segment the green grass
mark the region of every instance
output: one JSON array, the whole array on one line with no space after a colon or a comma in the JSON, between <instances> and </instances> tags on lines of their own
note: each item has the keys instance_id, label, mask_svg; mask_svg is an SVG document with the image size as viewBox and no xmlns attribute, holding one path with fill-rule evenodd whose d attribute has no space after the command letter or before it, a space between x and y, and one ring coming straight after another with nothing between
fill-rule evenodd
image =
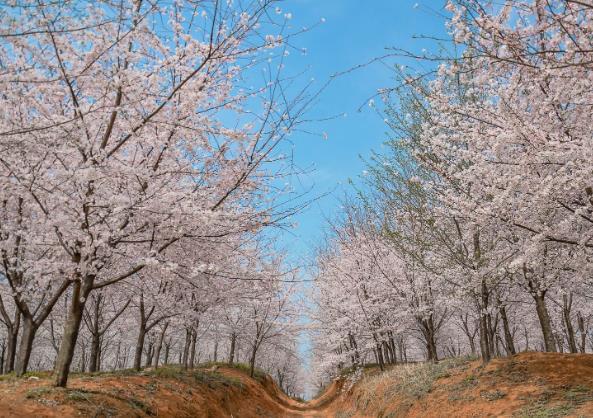
<instances>
[{"instance_id":1,"label":"green grass","mask_svg":"<svg viewBox=\"0 0 593 418\"><path fill-rule=\"evenodd\" d=\"M92 416L112 416L114 413L113 409L104 402L100 397L105 397L118 400L128 404L134 409L141 411L145 414L151 416L156 414L152 407L141 400L121 394L117 392L108 392L79 389L65 389L66 393L65 400L78 405L82 412L87 412Z\"/></svg>"},{"instance_id":2,"label":"green grass","mask_svg":"<svg viewBox=\"0 0 593 418\"><path fill-rule=\"evenodd\" d=\"M415 401L431 393L439 379L449 377L453 373L457 373L467 369L473 359L467 358L455 358L453 359L446 359L436 363L399 364L381 373L363 375L357 386L357 395L354 401L358 409L366 411L373 402L379 401L383 404L391 404L399 397L403 397L400 407L405 409L412 405ZM476 376L471 375L459 384L456 398L461 399L465 398L462 392L466 389L475 385L478 381ZM398 413L404 414L405 410Z\"/></svg>"},{"instance_id":3,"label":"green grass","mask_svg":"<svg viewBox=\"0 0 593 418\"><path fill-rule=\"evenodd\" d=\"M593 401L593 391L588 387L578 385L580 386L572 386L567 388L563 395L564 400L569 404L573 406L578 406L584 404L584 403Z\"/></svg>"},{"instance_id":4,"label":"green grass","mask_svg":"<svg viewBox=\"0 0 593 418\"><path fill-rule=\"evenodd\" d=\"M467 390L472 388L476 386L479 382L477 375L472 374L467 376L459 382L451 386L450 393L447 398L451 401L468 401L474 399L471 395L466 393Z\"/></svg>"},{"instance_id":5,"label":"green grass","mask_svg":"<svg viewBox=\"0 0 593 418\"><path fill-rule=\"evenodd\" d=\"M366 363L368 364L347 367L340 370L340 376L345 377L346 377L352 374L358 369L362 368L364 370L374 370L379 369L379 365L376 363ZM387 370L388 369L394 367L394 365L386 365Z\"/></svg>"},{"instance_id":6,"label":"green grass","mask_svg":"<svg viewBox=\"0 0 593 418\"><path fill-rule=\"evenodd\" d=\"M145 403L140 400L132 398L128 398L130 399L127 399L128 403L135 409L141 410L143 412L148 415L155 415L155 413L151 407Z\"/></svg>"},{"instance_id":7,"label":"green grass","mask_svg":"<svg viewBox=\"0 0 593 418\"><path fill-rule=\"evenodd\" d=\"M52 394L54 388L48 387L41 387L37 388L31 389L26 392L25 397L27 399L37 399L42 398L48 395Z\"/></svg>"},{"instance_id":8,"label":"green grass","mask_svg":"<svg viewBox=\"0 0 593 418\"><path fill-rule=\"evenodd\" d=\"M0 382L7 381L11 381L15 379L16 379L16 374L13 372L5 374L1 375L0 376Z\"/></svg>"},{"instance_id":9,"label":"green grass","mask_svg":"<svg viewBox=\"0 0 593 418\"><path fill-rule=\"evenodd\" d=\"M445 359L437 363L427 363L414 365L397 370L397 374L399 378L396 385L398 392L417 399L422 397L433 391L436 380L440 379L450 377L453 370L459 371L465 370L465 366L472 360L462 358ZM477 376L471 375L461 382L464 388L468 388L477 384Z\"/></svg>"},{"instance_id":10,"label":"green grass","mask_svg":"<svg viewBox=\"0 0 593 418\"><path fill-rule=\"evenodd\" d=\"M230 365L224 362L204 362L206 363L201 363L196 366L197 369L206 369L211 368L215 366L219 367L232 368L241 371L247 375L251 374L250 373L250 368L249 364L243 363L234 363ZM267 373L260 369L256 367L254 370L254 378L258 380L263 380L267 375Z\"/></svg>"},{"instance_id":11,"label":"green grass","mask_svg":"<svg viewBox=\"0 0 593 418\"><path fill-rule=\"evenodd\" d=\"M513 416L517 418L558 418L573 414L575 408L587 402L593 401L593 391L587 386L564 386L545 391L540 394L536 400L530 402L514 414Z\"/></svg>"},{"instance_id":12,"label":"green grass","mask_svg":"<svg viewBox=\"0 0 593 418\"><path fill-rule=\"evenodd\" d=\"M90 402L91 400L92 393L82 390L78 389L68 390L66 397L67 401L78 402Z\"/></svg>"},{"instance_id":13,"label":"green grass","mask_svg":"<svg viewBox=\"0 0 593 418\"><path fill-rule=\"evenodd\" d=\"M32 377L36 377L42 379L46 379L51 377L52 373L51 371L30 371L25 373L24 373L22 377L26 379Z\"/></svg>"},{"instance_id":14,"label":"green grass","mask_svg":"<svg viewBox=\"0 0 593 418\"><path fill-rule=\"evenodd\" d=\"M113 372L106 372L103 376L143 376L161 379L173 379L180 380L186 383L199 384L204 384L212 388L224 386L244 387L242 383L239 379L225 375L217 371L208 371L212 366L217 365L226 367L226 363L205 363L199 365L194 369L185 370L181 366L175 365L168 365L153 369L138 371L131 369L121 370ZM143 386L148 391L153 393L156 389L156 382L152 381ZM260 372L263 377L263 372Z\"/></svg>"},{"instance_id":15,"label":"green grass","mask_svg":"<svg viewBox=\"0 0 593 418\"><path fill-rule=\"evenodd\" d=\"M506 396L506 393L497 389L493 391L482 391L480 394L481 397L489 401L494 401L502 399Z\"/></svg>"},{"instance_id":16,"label":"green grass","mask_svg":"<svg viewBox=\"0 0 593 418\"><path fill-rule=\"evenodd\" d=\"M560 418L571 414L573 407L566 404L550 405L536 401L525 406L515 413L512 417L519 418Z\"/></svg>"},{"instance_id":17,"label":"green grass","mask_svg":"<svg viewBox=\"0 0 593 418\"><path fill-rule=\"evenodd\" d=\"M196 370L190 373L196 383L207 385L209 388L216 389L223 387L237 387L241 389L243 388L243 383L238 379L228 376L222 374L217 372L207 372Z\"/></svg>"},{"instance_id":18,"label":"green grass","mask_svg":"<svg viewBox=\"0 0 593 418\"><path fill-rule=\"evenodd\" d=\"M20 379L27 379L31 377L35 377L41 379L46 379L51 377L52 372L48 371L32 371L24 373ZM16 376L15 372L12 372L0 375L0 382L5 381L12 381L20 378Z\"/></svg>"}]
</instances>

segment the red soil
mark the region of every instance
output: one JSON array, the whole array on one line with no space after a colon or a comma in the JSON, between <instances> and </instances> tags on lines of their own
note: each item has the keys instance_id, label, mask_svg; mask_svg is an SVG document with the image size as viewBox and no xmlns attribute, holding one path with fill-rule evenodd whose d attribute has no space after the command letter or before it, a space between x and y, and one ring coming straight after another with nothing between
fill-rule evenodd
<instances>
[{"instance_id":1,"label":"red soil","mask_svg":"<svg viewBox=\"0 0 593 418\"><path fill-rule=\"evenodd\" d=\"M49 375L43 375L38 379L22 379L8 378L0 383L0 417L69 417L74 416L97 417L229 417L240 418L347 417L562 417L593 417L593 355L581 355L525 353L510 358L494 360L485 368L478 362L469 362L451 369L442 377L433 382L432 390L419 396L414 396L397 390L398 383L383 378L370 394L365 380L344 391L344 380L334 380L321 397L307 403L301 403L286 396L267 375L258 379L251 379L241 370L225 368L184 372L174 369L162 369L140 373L126 373L73 376L68 389L52 388ZM379 376L377 371L370 371L371 375Z\"/></svg>"},{"instance_id":2,"label":"red soil","mask_svg":"<svg viewBox=\"0 0 593 418\"><path fill-rule=\"evenodd\" d=\"M415 418L444 417L518 417L530 418L577 417L593 417L593 355L585 354L522 353L512 357L494 360L484 367L478 360L449 370L445 376L434 381L431 392L420 396L414 396L400 392L393 392L393 388L398 382L382 381L370 402L366 393L365 403L361 404L365 381L357 383L347 394L342 394L333 403L328 416L338 413L350 417L411 417Z\"/></svg>"}]
</instances>

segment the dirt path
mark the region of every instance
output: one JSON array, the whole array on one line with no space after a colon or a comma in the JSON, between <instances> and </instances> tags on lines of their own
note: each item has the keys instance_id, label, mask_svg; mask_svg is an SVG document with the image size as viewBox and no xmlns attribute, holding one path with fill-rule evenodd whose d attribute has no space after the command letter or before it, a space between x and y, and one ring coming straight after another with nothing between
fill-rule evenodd
<instances>
[{"instance_id":1,"label":"dirt path","mask_svg":"<svg viewBox=\"0 0 593 418\"><path fill-rule=\"evenodd\" d=\"M32 417L64 418L75 416L120 417L125 418L154 416L198 418L219 417L264 417L269 418L324 417L333 416L329 409L339 394L340 384L335 381L322 396L310 402L303 403L290 398L282 392L269 376L260 376L256 379L249 378L246 372L230 368L221 368L216 371L203 370L183 371L173 368L161 368L155 371L108 373L93 375L78 375L71 379L68 389L53 388L50 373L40 373L28 379L18 379L9 376L0 380L0 418L6 417L17 418Z\"/></svg>"},{"instance_id":2,"label":"dirt path","mask_svg":"<svg viewBox=\"0 0 593 418\"><path fill-rule=\"evenodd\" d=\"M447 363L415 365L423 379L410 379L410 369L402 375L399 366L382 373L370 370L361 381L345 392L343 379L332 382L322 396L309 402L300 402L290 398L281 391L270 376L261 373L252 379L244 370L227 367L187 370L171 367L136 372L128 370L106 373L74 375L67 389L54 388L49 371L23 379L7 376L0 377L0 418L48 417L57 418L85 416L133 418L161 417L192 418L228 417L259 418L333 417L340 412L346 412L353 417L402 416L417 418L512 416L544 416L593 417L593 354L522 353L512 357L494 360L485 366L478 361L456 361ZM408 379L405 388L396 386L403 378Z\"/></svg>"},{"instance_id":3,"label":"dirt path","mask_svg":"<svg viewBox=\"0 0 593 418\"><path fill-rule=\"evenodd\" d=\"M287 397L284 393L278 392L277 394L281 401L280 404L284 411L284 418L302 417L313 418L327 417L330 416L335 402L340 392L342 385L340 381L333 381L328 387L324 393L319 397L309 402L303 403L299 402Z\"/></svg>"}]
</instances>

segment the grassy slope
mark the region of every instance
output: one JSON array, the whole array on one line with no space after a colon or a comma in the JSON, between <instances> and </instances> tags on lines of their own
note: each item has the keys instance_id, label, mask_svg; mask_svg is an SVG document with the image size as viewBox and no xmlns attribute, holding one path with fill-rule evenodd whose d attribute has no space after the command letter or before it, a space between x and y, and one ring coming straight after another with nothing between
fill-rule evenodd
<instances>
[{"instance_id":1,"label":"grassy slope","mask_svg":"<svg viewBox=\"0 0 593 418\"><path fill-rule=\"evenodd\" d=\"M384 373L371 371L333 404L329 415L339 418L362 417L522 417L593 417L593 355L552 354L548 353L522 353L511 358L494 360L484 368L479 361L461 360L447 360L435 365L425 364L398 366Z\"/></svg>"},{"instance_id":2,"label":"grassy slope","mask_svg":"<svg viewBox=\"0 0 593 418\"><path fill-rule=\"evenodd\" d=\"M75 375L70 380L68 389L52 388L49 373L31 374L23 380L8 376L0 383L0 417L65 417L74 416L97 417L145 417L149 416L172 417L274 417L288 416L287 405L294 402L281 393L270 377L260 372L256 374L255 379L251 379L243 367L220 367L214 371L209 364L191 371L183 371L173 366L139 372L127 370L117 372ZM298 403L293 403L298 410Z\"/></svg>"},{"instance_id":3,"label":"grassy slope","mask_svg":"<svg viewBox=\"0 0 593 418\"><path fill-rule=\"evenodd\" d=\"M353 385L344 378L335 380L320 397L307 404L290 399L283 394L270 377L260 372L253 380L242 366L231 368L221 366L215 370L209 365L190 371L167 367L139 372L127 370L111 373L73 375L68 389L53 389L49 373L30 375L22 380L6 375L0 383L0 417L67 417L74 416L97 417L217 417L252 418L334 417L339 418L370 417L485 417L500 416L522 418L565 417L593 417L593 355L523 353L511 358L494 360L484 368L478 361L462 360L447 360L434 364L399 365L383 373L367 368L362 380Z\"/></svg>"}]
</instances>

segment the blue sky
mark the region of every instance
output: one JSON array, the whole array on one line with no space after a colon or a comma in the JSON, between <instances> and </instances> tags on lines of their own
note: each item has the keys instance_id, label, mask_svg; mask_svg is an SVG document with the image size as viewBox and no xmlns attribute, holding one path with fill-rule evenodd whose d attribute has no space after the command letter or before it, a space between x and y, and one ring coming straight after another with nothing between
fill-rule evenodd
<instances>
[{"instance_id":1,"label":"blue sky","mask_svg":"<svg viewBox=\"0 0 593 418\"><path fill-rule=\"evenodd\" d=\"M313 168L312 174L301 176L294 184L302 183L302 188L314 186L313 194L333 193L313 204L312 208L294 218L299 226L290 233L283 234L281 241L293 262L300 262L308 257L321 240L327 217L333 218L339 210L338 198L352 188L347 183L349 178L356 179L364 169L362 158L370 155L371 150L380 150L382 144L387 138L387 131L382 118L366 103L378 90L393 85L392 70L385 64L375 63L339 77L325 90L308 116L316 120L335 115L345 115L325 122L315 123L307 127L316 134L294 134L292 138L295 161L300 168ZM293 43L308 50L306 56L294 51L289 57L286 67L297 70L308 68L307 77L314 77L319 87L333 74L344 71L386 54L388 47L396 47L419 53L424 49L436 50L436 42L413 38L420 35L446 37L444 14L444 0L285 0L281 5L283 13L292 13L291 25L295 28L310 27L324 19L324 23L298 37ZM389 62L415 67L420 65L408 59L394 58Z\"/></svg>"}]
</instances>

